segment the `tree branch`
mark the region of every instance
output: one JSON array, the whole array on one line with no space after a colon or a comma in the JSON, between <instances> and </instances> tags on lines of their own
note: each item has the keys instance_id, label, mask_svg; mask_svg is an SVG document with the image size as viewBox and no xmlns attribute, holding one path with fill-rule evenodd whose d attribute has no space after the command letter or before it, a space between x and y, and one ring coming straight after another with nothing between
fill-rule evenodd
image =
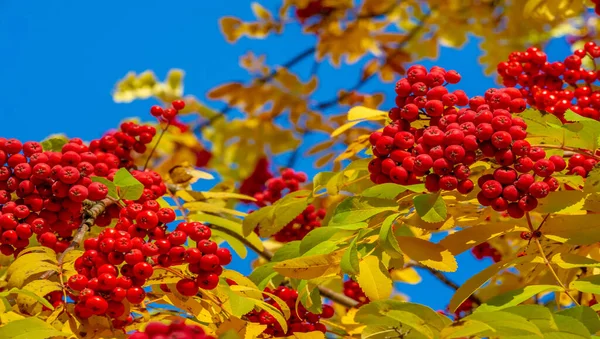
<instances>
[{"instance_id":1,"label":"tree branch","mask_svg":"<svg viewBox=\"0 0 600 339\"><path fill-rule=\"evenodd\" d=\"M111 205L114 201L109 198L105 198L105 199L97 202L85 209L83 213L84 217L78 229L69 246L62 252L58 258L57 266L61 267L68 252L78 248L84 240L85 235L91 228L94 225L96 218L104 212L107 206ZM53 271L48 271L41 276L41 279L47 279L57 272Z\"/></svg>"},{"instance_id":2,"label":"tree branch","mask_svg":"<svg viewBox=\"0 0 600 339\"><path fill-rule=\"evenodd\" d=\"M363 78L361 77L355 85L349 90L340 96L336 96L336 97L318 104L316 107L317 110L323 110L335 105L335 104L351 95L351 93L358 90L368 83L372 79L376 76L376 72L373 73ZM395 52L391 54L388 58L392 58L396 56L401 53L403 49L425 26L426 21L430 18L436 7L432 7L423 17L420 21L419 25L415 26L406 36L399 44L396 48Z\"/></svg>"},{"instance_id":3,"label":"tree branch","mask_svg":"<svg viewBox=\"0 0 600 339\"><path fill-rule=\"evenodd\" d=\"M432 275L436 278L441 282L454 290L458 290L460 286L451 280L447 277L441 272L427 266L423 265L419 263L413 263L408 265L408 267L414 266L428 271ZM476 295L471 295L470 299L480 305L483 303Z\"/></svg>"}]
</instances>

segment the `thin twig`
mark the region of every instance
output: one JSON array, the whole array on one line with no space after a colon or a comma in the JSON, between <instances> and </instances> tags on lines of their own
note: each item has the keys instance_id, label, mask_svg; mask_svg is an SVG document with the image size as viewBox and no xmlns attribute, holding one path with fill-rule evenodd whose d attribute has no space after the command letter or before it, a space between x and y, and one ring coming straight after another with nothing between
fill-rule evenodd
<instances>
[{"instance_id":1,"label":"thin twig","mask_svg":"<svg viewBox=\"0 0 600 339\"><path fill-rule=\"evenodd\" d=\"M576 305L579 306L578 302L568 291L567 287L563 284L558 275L550 263L538 238L539 237L532 237L538 248L539 252L543 259L546 266L558 284ZM534 229L529 212L526 212L526 219L530 230L533 234Z\"/></svg>"},{"instance_id":2,"label":"thin twig","mask_svg":"<svg viewBox=\"0 0 600 339\"><path fill-rule=\"evenodd\" d=\"M157 140L148 156L144 165L143 170L144 170L147 168L148 164L160 142L165 133L170 126L171 125L171 121L169 119L169 121L164 129L162 129L160 134Z\"/></svg>"},{"instance_id":3,"label":"thin twig","mask_svg":"<svg viewBox=\"0 0 600 339\"><path fill-rule=\"evenodd\" d=\"M78 248L84 240L85 235L91 228L94 225L96 218L104 212L107 206L111 205L115 201L109 197L105 199L97 202L89 208L84 211L84 218L70 244L58 257L57 266L62 267L65 258L68 252ZM40 279L47 279L57 272L54 271L48 271L42 275Z\"/></svg>"},{"instance_id":4,"label":"thin twig","mask_svg":"<svg viewBox=\"0 0 600 339\"><path fill-rule=\"evenodd\" d=\"M454 290L458 290L460 286L451 280L447 277L441 272L427 266L423 265L419 263L415 263L408 266L414 266L426 270L441 282ZM483 302L476 296L475 295L471 295L470 299L479 305L482 305Z\"/></svg>"}]
</instances>

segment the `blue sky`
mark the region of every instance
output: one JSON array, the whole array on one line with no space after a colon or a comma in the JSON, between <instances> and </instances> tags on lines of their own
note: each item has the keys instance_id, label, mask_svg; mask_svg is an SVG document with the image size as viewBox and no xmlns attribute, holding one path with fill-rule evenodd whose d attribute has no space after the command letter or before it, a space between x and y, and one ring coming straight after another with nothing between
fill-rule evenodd
<instances>
[{"instance_id":1,"label":"blue sky","mask_svg":"<svg viewBox=\"0 0 600 339\"><path fill-rule=\"evenodd\" d=\"M71 0L30 2L15 0L1 0L0 5L0 80L0 98L0 136L18 138L22 140L41 140L52 133L62 133L87 140L101 136L104 131L116 127L121 120L135 115L148 119L147 111L153 100L137 101L131 104L117 104L112 101L111 91L115 83L129 71L141 72L151 68L162 79L172 67L186 70L185 92L205 100L205 93L214 86L233 80L249 79L247 73L238 66L239 57L251 49L256 54L267 54L267 63L280 65L315 42L314 37L301 35L298 27L288 27L283 35L261 40L244 39L233 45L227 44L220 33L217 19L228 14L251 20L250 1L237 0L223 1L169 1L141 0L92 2ZM427 67L436 64L449 69L455 69L464 76L460 86L470 95L478 94L495 85L493 78L485 77L477 62L479 54L478 41L472 38L462 50L442 49L440 60L423 62ZM426 277L419 286L398 285L399 290L410 296L412 301L426 304L436 309L443 308L451 296L451 290L431 277ZM315 100L327 100L339 90L354 84L360 64L340 70L324 65L320 69L321 82ZM491 262L473 260L469 252L459 256L459 271L448 276L455 281L461 283ZM393 84L384 85L375 80L363 88L367 92L384 89L389 95L386 107L390 107L393 99ZM550 45L551 59L563 58L568 52L568 46L561 41ZM312 66L312 60L307 60L293 69L305 78ZM247 273L249 262L236 258L232 266ZM297 166L311 176L315 174L308 160ZM271 8L280 1L259 1ZM315 135L306 141L311 143L324 137ZM212 107L220 110L222 103L214 103ZM332 108L328 113L342 113Z\"/></svg>"}]
</instances>

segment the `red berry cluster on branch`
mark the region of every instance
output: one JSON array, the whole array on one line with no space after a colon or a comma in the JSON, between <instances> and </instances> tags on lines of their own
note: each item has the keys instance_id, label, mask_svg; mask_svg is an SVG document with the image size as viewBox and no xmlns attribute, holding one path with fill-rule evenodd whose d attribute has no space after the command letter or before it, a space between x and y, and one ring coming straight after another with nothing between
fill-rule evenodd
<instances>
[{"instance_id":1,"label":"red berry cluster on branch","mask_svg":"<svg viewBox=\"0 0 600 339\"><path fill-rule=\"evenodd\" d=\"M166 268L176 265L188 264L188 269L195 277L183 277L176 283L176 288L179 293L186 296L195 296L200 289L214 289L218 284L224 266L231 262L231 253L210 240L211 234L210 228L198 222L181 222L174 231L168 232L168 224L176 219L175 211L168 207L161 207L156 199L165 194L167 189L160 174L149 170L131 170L132 176L145 186L140 198L135 201L123 200L125 207L114 204L109 206L95 221L97 226L107 226L115 221L115 227L105 229L96 237L87 238L84 242L85 253L75 261L76 275L70 277L68 281L70 296L76 302L75 311L80 318L87 318L93 315L106 315L113 319L122 318L125 312L124 299L136 305L144 301L145 293L142 287L158 267ZM196 248L184 248L188 238L196 242ZM112 181L117 168L109 170L106 178ZM174 102L173 107L184 108Z\"/></svg>"},{"instance_id":2,"label":"red berry cluster on branch","mask_svg":"<svg viewBox=\"0 0 600 339\"><path fill-rule=\"evenodd\" d=\"M507 211L510 216L518 219L537 205L537 199L547 196L549 192L558 188L558 181L551 177L552 173L564 170L566 165L560 156L547 158L545 152L540 147L533 147L525 140L527 125L524 120L513 114L522 112L526 107L526 102L522 97L521 91L515 88L488 89L483 96L476 96L469 99L463 91L449 92L445 85L458 83L461 77L454 71L447 71L439 67L433 67L429 72L421 65L409 67L406 77L396 83L396 106L389 111L389 117L392 121L383 130L372 133L370 139L375 157L369 164L371 180L378 184L390 182L404 185L424 182L427 190L431 192L456 190L463 195L473 191L474 183L469 178L471 171L470 166L478 160L490 160L501 166L492 174L481 177L477 182L482 191L477 196L483 206L491 206L497 211ZM412 127L411 123L418 120L429 120L429 126L422 128Z\"/></svg>"},{"instance_id":3,"label":"red berry cluster on branch","mask_svg":"<svg viewBox=\"0 0 600 339\"><path fill-rule=\"evenodd\" d=\"M266 288L265 292L276 296L285 302L291 311L291 316L287 321L288 327L288 331L284 332L282 328L275 318L267 312L263 310L260 311L254 310L246 315L248 321L268 325L267 329L262 333L276 337L283 337L291 335L294 333L303 333L316 331L327 332L326 326L319 321L322 319L328 319L334 316L334 311L332 307L328 305L323 305L322 314L315 314L307 311L301 303L296 307L298 295L297 291L287 287L281 286L273 290ZM271 298L266 298L265 301L277 309L281 310L281 306L276 301Z\"/></svg>"},{"instance_id":4,"label":"red berry cluster on branch","mask_svg":"<svg viewBox=\"0 0 600 339\"><path fill-rule=\"evenodd\" d=\"M167 325L160 322L152 322L147 325L143 331L136 331L129 336L129 339L214 339L214 337L207 334L205 332L200 326L186 324L182 321L175 321Z\"/></svg>"},{"instance_id":5,"label":"red berry cluster on branch","mask_svg":"<svg viewBox=\"0 0 600 339\"><path fill-rule=\"evenodd\" d=\"M359 307L370 302L369 298L365 294L359 284L353 280L349 279L351 280L344 281L343 288L343 293L347 296L358 302L360 304L356 307Z\"/></svg>"},{"instance_id":6,"label":"red berry cluster on branch","mask_svg":"<svg viewBox=\"0 0 600 339\"><path fill-rule=\"evenodd\" d=\"M249 177L243 180L239 189L240 193L245 195L252 196L263 191L264 191L267 180L273 178L273 174L269 171L269 163L267 158L263 157L258 160L254 170Z\"/></svg>"},{"instance_id":7,"label":"red berry cluster on branch","mask_svg":"<svg viewBox=\"0 0 600 339\"><path fill-rule=\"evenodd\" d=\"M600 47L593 42L587 42L583 49L577 50L560 62L548 62L546 54L533 46L524 52L514 52L510 54L508 60L499 64L497 68L498 73L502 78L504 86L519 86L521 92L526 99L529 105L553 114L565 122L564 113L569 109L576 113L589 118L600 120L600 92L592 86L598 79L600 74L595 70L588 70L582 67L582 60L587 57L592 58L594 61L600 57Z\"/></svg>"},{"instance_id":8,"label":"red berry cluster on branch","mask_svg":"<svg viewBox=\"0 0 600 339\"><path fill-rule=\"evenodd\" d=\"M500 252L496 249L491 246L488 242L484 242L484 243L479 244L471 249L471 251L475 258L480 260L490 256L494 262L498 262L502 260L502 256Z\"/></svg>"},{"instance_id":9,"label":"red berry cluster on branch","mask_svg":"<svg viewBox=\"0 0 600 339\"><path fill-rule=\"evenodd\" d=\"M300 184L307 181L307 177L305 173L301 172L297 172L292 169L284 169L280 177L271 178L266 181L266 187L262 192L254 193L255 203L258 207L263 207L274 203L288 193L299 190ZM321 220L325 217L326 209L318 209L313 205L309 205L302 213L297 216L282 229L272 236L276 240L283 243L302 239L313 229L321 226ZM258 229L254 230L258 233Z\"/></svg>"},{"instance_id":10,"label":"red berry cluster on branch","mask_svg":"<svg viewBox=\"0 0 600 339\"><path fill-rule=\"evenodd\" d=\"M568 164L567 168L568 170L568 174L577 175L585 178L592 169L596 166L597 162L594 158L590 157L580 154L575 154L568 159Z\"/></svg>"}]
</instances>

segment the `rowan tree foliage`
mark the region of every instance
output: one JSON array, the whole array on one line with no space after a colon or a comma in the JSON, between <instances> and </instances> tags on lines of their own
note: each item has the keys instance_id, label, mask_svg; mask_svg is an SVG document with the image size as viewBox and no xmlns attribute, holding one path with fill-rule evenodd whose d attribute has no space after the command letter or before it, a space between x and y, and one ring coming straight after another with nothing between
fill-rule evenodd
<instances>
[{"instance_id":1,"label":"rowan tree foliage","mask_svg":"<svg viewBox=\"0 0 600 339\"><path fill-rule=\"evenodd\" d=\"M173 69L161 81L150 71L128 74L114 88L114 101L121 103L153 98L148 111L87 143L73 136L55 135L40 142L0 138L0 273L0 338L343 338L571 338L596 336L600 328L595 295L600 293L600 168L600 98L595 3L575 0L471 1L323 0L283 0L275 12L256 2L250 4L256 20L247 22L232 16L219 19L224 38L230 42L284 34L294 24L316 41L282 65L268 66L266 56L249 53L240 58L240 66L248 71L249 81L217 84L206 96L225 105L218 111L183 90L184 71ZM472 36L481 37L481 71L498 76L498 86L469 97L460 86L470 81L451 69L420 66L419 60L437 57L440 45L459 48ZM419 272L426 272L455 290L444 311L413 303L395 287L420 282ZM319 75L319 64L329 63L343 71L358 61L365 63L356 80L324 101L314 99L316 89L329 81ZM495 262L459 286L444 275L460 269L455 256L469 250L477 258L491 257ZM549 39L568 39L574 51L564 60L543 51ZM316 176L293 169L299 157L318 155ZM241 264L251 251L258 255L248 277L231 268L232 259ZM383 93L363 93L362 87L376 79L387 84ZM295 74L292 69L304 60L314 60L310 75ZM219 183L207 190L197 189L199 181L218 178ZM384 97L394 98L394 107L383 107ZM310 145L308 134L326 137Z\"/></svg>"}]
</instances>

